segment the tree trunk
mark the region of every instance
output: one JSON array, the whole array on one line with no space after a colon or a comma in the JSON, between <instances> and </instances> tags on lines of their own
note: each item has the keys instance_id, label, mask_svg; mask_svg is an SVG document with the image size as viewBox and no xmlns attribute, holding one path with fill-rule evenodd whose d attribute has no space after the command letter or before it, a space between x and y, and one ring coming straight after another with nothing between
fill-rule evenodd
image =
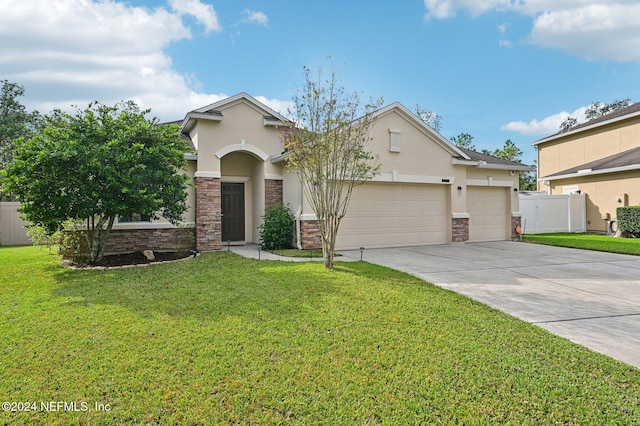
<instances>
[{"instance_id":1,"label":"tree trunk","mask_svg":"<svg viewBox=\"0 0 640 426\"><path fill-rule=\"evenodd\" d=\"M87 230L87 232L92 232L93 234L89 263L94 264L101 261L103 259L106 242L111 232L115 217L102 217L92 231ZM106 230L104 227L105 221L107 224Z\"/></svg>"},{"instance_id":2,"label":"tree trunk","mask_svg":"<svg viewBox=\"0 0 640 426\"><path fill-rule=\"evenodd\" d=\"M324 220L320 222L320 229L322 238L324 267L328 269L333 269L334 267L335 244L338 230L340 223L340 219L331 215Z\"/></svg>"}]
</instances>

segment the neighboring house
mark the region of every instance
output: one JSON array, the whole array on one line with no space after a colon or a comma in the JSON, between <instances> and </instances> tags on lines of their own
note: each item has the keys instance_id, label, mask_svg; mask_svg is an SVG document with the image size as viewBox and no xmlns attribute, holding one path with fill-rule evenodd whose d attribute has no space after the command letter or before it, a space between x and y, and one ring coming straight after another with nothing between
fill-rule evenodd
<instances>
[{"instance_id":1,"label":"neighboring house","mask_svg":"<svg viewBox=\"0 0 640 426\"><path fill-rule=\"evenodd\" d=\"M605 232L610 220L615 219L617 207L640 204L640 102L612 113L579 125L566 132L553 135L533 143L538 152L538 190L554 194L584 193L587 197L587 231Z\"/></svg>"},{"instance_id":2,"label":"neighboring house","mask_svg":"<svg viewBox=\"0 0 640 426\"><path fill-rule=\"evenodd\" d=\"M394 103L375 112L376 121L371 131L372 141L368 148L378 159L382 166L380 174L371 181L355 188L348 213L341 223L337 243L339 249L382 247L474 241L508 240L515 237L514 230L520 222L518 187L518 173L532 167L457 148L399 103ZM188 154L189 173L194 179L194 187L190 188L189 201L191 208L185 217L185 228L175 228L164 222L143 222L132 220L116 224L108 249L139 249L143 246L161 250L177 242L187 244L187 234L195 235L195 247L199 250L222 249L226 244L259 243L259 226L266 207L283 202L289 205L296 217L295 245L304 248L320 246L318 224L309 203L304 199L302 188L297 176L287 172L281 139L290 121L244 92L188 113L181 123L183 135L190 140L195 154Z\"/></svg>"}]
</instances>

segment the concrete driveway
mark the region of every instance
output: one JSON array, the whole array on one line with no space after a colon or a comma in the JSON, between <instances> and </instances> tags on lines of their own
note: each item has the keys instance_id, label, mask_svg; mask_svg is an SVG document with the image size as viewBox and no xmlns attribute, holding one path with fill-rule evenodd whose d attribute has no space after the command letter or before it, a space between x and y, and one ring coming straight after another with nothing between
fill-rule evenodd
<instances>
[{"instance_id":1,"label":"concrete driveway","mask_svg":"<svg viewBox=\"0 0 640 426\"><path fill-rule=\"evenodd\" d=\"M460 293L589 348L640 368L640 257L562 248L517 242L488 242L463 244L365 250L363 260L409 273L444 288ZM342 251L344 256L360 260L360 251Z\"/></svg>"}]
</instances>

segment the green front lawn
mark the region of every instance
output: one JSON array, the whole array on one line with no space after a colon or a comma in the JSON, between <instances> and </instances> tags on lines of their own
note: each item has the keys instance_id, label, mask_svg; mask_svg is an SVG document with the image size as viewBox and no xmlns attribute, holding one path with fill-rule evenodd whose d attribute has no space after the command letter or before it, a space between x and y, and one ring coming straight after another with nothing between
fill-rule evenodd
<instances>
[{"instance_id":1,"label":"green front lawn","mask_svg":"<svg viewBox=\"0 0 640 426\"><path fill-rule=\"evenodd\" d=\"M269 252L279 256L285 257L304 258L311 258L316 259L323 258L323 249L307 249L303 250L295 249L280 249L278 250L268 250ZM340 253L334 253L334 257L338 257L342 256Z\"/></svg>"},{"instance_id":2,"label":"green front lawn","mask_svg":"<svg viewBox=\"0 0 640 426\"><path fill-rule=\"evenodd\" d=\"M399 272L365 263L339 263L334 272L315 262L297 263L249 260L227 252L207 253L188 261L132 269L81 271L63 269L57 257L31 247L0 249L0 401L37 402L36 412L0 412L0 424L225 424L229 423L356 424L454 424L635 424L640 418L640 371L468 299ZM39 402L75 402L78 411L44 411Z\"/></svg>"},{"instance_id":3,"label":"green front lawn","mask_svg":"<svg viewBox=\"0 0 640 426\"><path fill-rule=\"evenodd\" d=\"M555 233L551 234L529 234L523 235L523 241L556 246L609 252L623 254L640 255L640 239L632 238L617 238L605 235L566 233Z\"/></svg>"}]
</instances>

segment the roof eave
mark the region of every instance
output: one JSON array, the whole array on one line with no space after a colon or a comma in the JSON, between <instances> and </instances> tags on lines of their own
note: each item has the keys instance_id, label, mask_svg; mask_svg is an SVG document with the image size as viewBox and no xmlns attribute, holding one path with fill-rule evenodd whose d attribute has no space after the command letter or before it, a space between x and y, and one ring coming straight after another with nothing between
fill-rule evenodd
<instances>
[{"instance_id":1,"label":"roof eave","mask_svg":"<svg viewBox=\"0 0 640 426\"><path fill-rule=\"evenodd\" d=\"M537 169L533 166L530 166L522 164L517 165L515 164L510 165L506 164L494 164L483 162L483 161L476 167L486 169L500 170L519 171L533 171Z\"/></svg>"},{"instance_id":2,"label":"roof eave","mask_svg":"<svg viewBox=\"0 0 640 426\"><path fill-rule=\"evenodd\" d=\"M629 171L640 170L640 164L632 164L632 165L596 170L582 171L560 175L542 177L538 180L547 181L560 180L572 178L589 176L607 174L623 172Z\"/></svg>"},{"instance_id":3,"label":"roof eave","mask_svg":"<svg viewBox=\"0 0 640 426\"><path fill-rule=\"evenodd\" d=\"M190 111L185 117L182 123L181 128L182 133L189 132L195 125L196 120L200 119L205 120L219 122L223 120L223 116L221 114L219 115L208 114L195 111Z\"/></svg>"},{"instance_id":4,"label":"roof eave","mask_svg":"<svg viewBox=\"0 0 640 426\"><path fill-rule=\"evenodd\" d=\"M632 113L601 122L596 123L583 127L565 132L555 134L532 143L531 146L537 146L544 143L550 142L563 137L572 135L604 126L632 118L640 116L640 111Z\"/></svg>"}]
</instances>

